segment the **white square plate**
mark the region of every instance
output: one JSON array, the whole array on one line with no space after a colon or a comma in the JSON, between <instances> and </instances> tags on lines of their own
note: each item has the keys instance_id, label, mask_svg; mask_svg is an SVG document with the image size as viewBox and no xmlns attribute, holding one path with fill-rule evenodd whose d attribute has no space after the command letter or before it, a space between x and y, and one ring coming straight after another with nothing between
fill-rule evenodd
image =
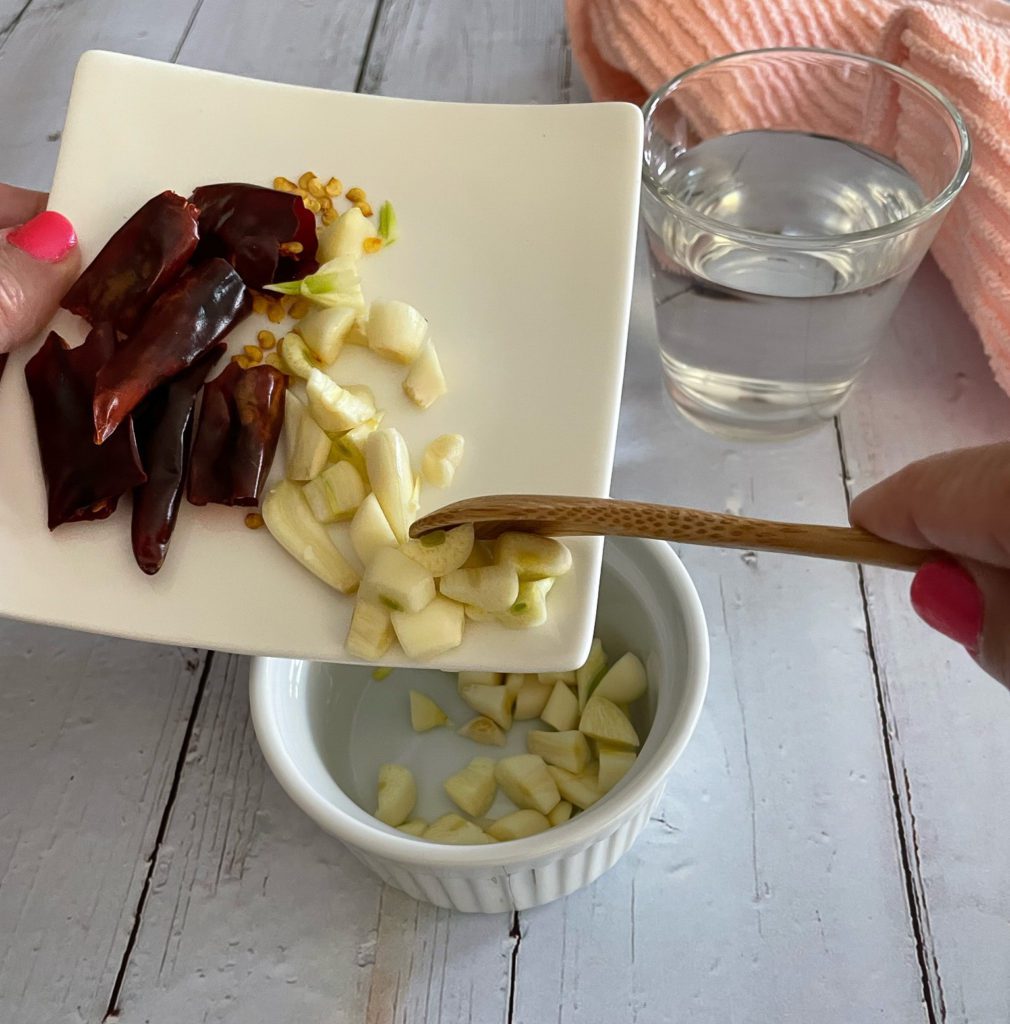
<instances>
[{"instance_id":1,"label":"white square plate","mask_svg":"<svg viewBox=\"0 0 1010 1024\"><path fill-rule=\"evenodd\" d=\"M82 57L75 80L49 205L69 216L79 231L85 262L146 199L168 188L185 195L200 184L233 181L269 184L278 173L294 178L307 168L366 189L370 199L393 201L401 228L398 244L362 261L365 298L401 298L427 315L449 384L449 393L425 413L411 407L400 391L401 370L357 349L340 356L337 378L372 385L388 424L400 428L417 462L426 443L445 431L465 435L466 455L451 490L423 489L422 513L466 496L514 492L608 495L628 324L639 189L641 116L631 105L503 106L407 101L276 84L93 51ZM43 486L23 368L28 352L12 355L0 391L0 615L178 645L352 663L343 645L352 605L292 561L264 530L247 530L240 509L183 506L165 567L150 579L135 566L130 549L128 500L108 521L45 528ZM463 644L432 667L530 671L571 668L588 653L596 607L602 540L573 540L574 570L553 589L549 624L524 633L470 623ZM83 339L83 321L62 312L51 325L73 344ZM268 323L253 316L228 336L234 352ZM398 649L388 664L405 664Z\"/></svg>"}]
</instances>

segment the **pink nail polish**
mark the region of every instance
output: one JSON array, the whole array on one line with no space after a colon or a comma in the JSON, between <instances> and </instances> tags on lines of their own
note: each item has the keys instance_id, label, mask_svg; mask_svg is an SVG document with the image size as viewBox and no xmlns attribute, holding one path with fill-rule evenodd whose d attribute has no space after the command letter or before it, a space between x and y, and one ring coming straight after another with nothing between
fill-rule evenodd
<instances>
[{"instance_id":1,"label":"pink nail polish","mask_svg":"<svg viewBox=\"0 0 1010 1024\"><path fill-rule=\"evenodd\" d=\"M965 647L974 655L978 652L984 616L983 595L971 575L954 561L935 561L923 564L913 579L910 592L911 602L916 612L928 625Z\"/></svg>"},{"instance_id":2,"label":"pink nail polish","mask_svg":"<svg viewBox=\"0 0 1010 1024\"><path fill-rule=\"evenodd\" d=\"M37 260L52 263L60 262L77 244L77 236L71 223L62 215L54 211L44 211L24 224L11 231L7 236L7 241Z\"/></svg>"}]
</instances>

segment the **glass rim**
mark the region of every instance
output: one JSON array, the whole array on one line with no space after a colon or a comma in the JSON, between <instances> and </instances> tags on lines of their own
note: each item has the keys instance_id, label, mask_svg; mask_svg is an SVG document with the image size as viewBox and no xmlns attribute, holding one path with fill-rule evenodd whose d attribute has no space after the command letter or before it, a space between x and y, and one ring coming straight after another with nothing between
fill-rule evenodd
<instances>
[{"instance_id":1,"label":"glass rim","mask_svg":"<svg viewBox=\"0 0 1010 1024\"><path fill-rule=\"evenodd\" d=\"M663 203L676 209L679 215L708 231L741 241L776 248L829 248L844 244L882 239L902 234L927 222L948 206L958 194L967 180L972 164L972 144L964 119L955 105L938 89L920 76L882 59L837 49L814 47L769 47L724 54L687 68L658 87L641 107L646 127L659 104L686 79L702 71L730 61L766 55L795 55L810 54L845 59L882 68L915 86L939 104L954 126L961 147L960 158L952 176L942 190L930 201L908 216L884 225L856 232L830 235L782 235L739 227L692 209L671 193L652 172L644 152L642 162L642 181Z\"/></svg>"}]
</instances>

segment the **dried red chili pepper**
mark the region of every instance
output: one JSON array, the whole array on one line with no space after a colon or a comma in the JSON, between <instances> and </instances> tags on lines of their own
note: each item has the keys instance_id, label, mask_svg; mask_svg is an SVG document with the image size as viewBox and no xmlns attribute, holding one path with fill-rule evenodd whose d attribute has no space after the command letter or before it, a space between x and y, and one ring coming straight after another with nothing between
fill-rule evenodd
<instances>
[{"instance_id":1,"label":"dried red chili pepper","mask_svg":"<svg viewBox=\"0 0 1010 1024\"><path fill-rule=\"evenodd\" d=\"M247 291L240 277L225 260L214 259L188 271L153 304L137 330L98 373L94 396L94 436L98 443L104 442L148 394L192 365L230 330L248 311L250 304Z\"/></svg>"},{"instance_id":2,"label":"dried red chili pepper","mask_svg":"<svg viewBox=\"0 0 1010 1024\"><path fill-rule=\"evenodd\" d=\"M237 363L230 363L218 377L206 384L189 475L188 500L195 505L213 503L234 506L256 506L273 461L283 422L286 375L272 366L258 365L244 371Z\"/></svg>"},{"instance_id":3,"label":"dried red chili pepper","mask_svg":"<svg viewBox=\"0 0 1010 1024\"><path fill-rule=\"evenodd\" d=\"M26 363L25 374L34 414L43 473L47 488L48 524L50 530L64 523L107 518L115 509L121 495L147 480L140 458L131 417L108 443L99 447L92 441L92 398L96 375L115 350L116 336L112 325L105 324L94 327L83 344L72 350L56 332L51 332L38 352Z\"/></svg>"},{"instance_id":4,"label":"dried red chili pepper","mask_svg":"<svg viewBox=\"0 0 1010 1024\"><path fill-rule=\"evenodd\" d=\"M131 539L136 562L145 573L152 575L159 571L165 560L176 521L188 467L196 398L208 374L226 349L221 343L180 376L161 387L145 401L134 417L142 459L149 479L133 492Z\"/></svg>"},{"instance_id":5,"label":"dried red chili pepper","mask_svg":"<svg viewBox=\"0 0 1010 1024\"><path fill-rule=\"evenodd\" d=\"M228 183L204 186L195 190L189 200L200 209L199 226L201 240L196 257L213 256L223 257L233 265L248 287L257 289L276 281L298 279L316 270L317 241L315 215L305 207L300 196L250 184ZM287 247L293 243L301 248L292 253Z\"/></svg>"},{"instance_id":6,"label":"dried red chili pepper","mask_svg":"<svg viewBox=\"0 0 1010 1024\"><path fill-rule=\"evenodd\" d=\"M63 298L61 306L93 323L110 322L121 332L128 333L137 325L146 309L182 272L198 243L198 209L179 195L168 190L148 201L113 235Z\"/></svg>"}]
</instances>

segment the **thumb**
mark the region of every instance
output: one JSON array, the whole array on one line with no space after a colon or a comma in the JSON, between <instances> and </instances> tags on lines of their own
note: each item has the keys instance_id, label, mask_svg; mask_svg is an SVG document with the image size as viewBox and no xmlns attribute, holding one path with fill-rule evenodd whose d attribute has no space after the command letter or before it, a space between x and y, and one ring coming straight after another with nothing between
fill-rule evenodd
<instances>
[{"instance_id":1,"label":"thumb","mask_svg":"<svg viewBox=\"0 0 1010 1024\"><path fill-rule=\"evenodd\" d=\"M957 561L940 559L925 563L917 572L911 584L911 602L919 616L929 625L951 639L963 645L987 672L1010 687L1010 571L970 560Z\"/></svg>"},{"instance_id":2,"label":"thumb","mask_svg":"<svg viewBox=\"0 0 1010 1024\"><path fill-rule=\"evenodd\" d=\"M53 314L60 300L78 274L80 262L76 233L68 220L56 211L43 211L22 225L0 232L0 355L33 338Z\"/></svg>"}]
</instances>

